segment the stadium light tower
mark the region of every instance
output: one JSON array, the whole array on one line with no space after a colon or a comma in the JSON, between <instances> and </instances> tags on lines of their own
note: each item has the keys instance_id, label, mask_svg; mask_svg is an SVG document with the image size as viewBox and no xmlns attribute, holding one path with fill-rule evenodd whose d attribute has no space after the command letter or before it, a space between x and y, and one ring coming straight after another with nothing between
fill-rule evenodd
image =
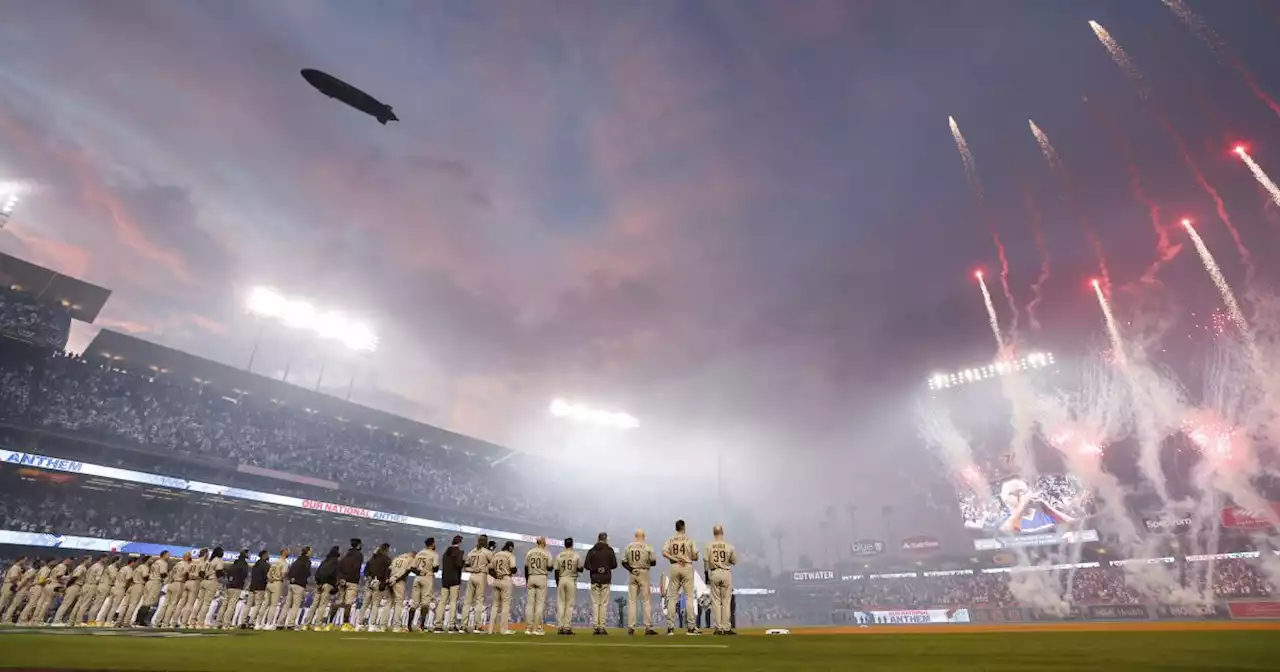
<instances>
[{"instance_id":1,"label":"stadium light tower","mask_svg":"<svg viewBox=\"0 0 1280 672\"><path fill-rule=\"evenodd\" d=\"M358 353L371 353L376 351L379 343L377 335L367 326L348 317L336 310L321 310L306 300L288 297L272 289L260 286L251 290L246 302L246 310L262 321L246 368L251 371L267 323L277 323L294 330L315 335L324 340L337 341L349 350ZM296 347L285 367L284 377L286 381ZM354 381L353 371L352 384L348 386L348 400ZM317 379L317 391L321 382Z\"/></svg>"},{"instance_id":2,"label":"stadium light tower","mask_svg":"<svg viewBox=\"0 0 1280 672\"><path fill-rule=\"evenodd\" d=\"M16 188L4 188L6 185L0 185L0 229L5 226L13 213L16 209L21 197Z\"/></svg>"},{"instance_id":3,"label":"stadium light tower","mask_svg":"<svg viewBox=\"0 0 1280 672\"><path fill-rule=\"evenodd\" d=\"M622 429L634 429L639 427L639 421L633 416L624 412L610 411L594 408L581 404L572 403L562 399L556 399L551 402L549 409L552 416L583 424Z\"/></svg>"}]
</instances>

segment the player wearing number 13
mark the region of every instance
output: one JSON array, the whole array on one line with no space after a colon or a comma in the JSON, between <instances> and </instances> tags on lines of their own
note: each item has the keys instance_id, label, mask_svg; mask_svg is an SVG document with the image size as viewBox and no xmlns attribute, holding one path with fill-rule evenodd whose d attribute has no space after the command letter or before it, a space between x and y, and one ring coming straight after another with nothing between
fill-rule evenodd
<instances>
[{"instance_id":1,"label":"player wearing number 13","mask_svg":"<svg viewBox=\"0 0 1280 672\"><path fill-rule=\"evenodd\" d=\"M687 605L696 605L694 564L699 558L696 543L685 533L685 522L679 519L675 524L676 533L665 542L662 553L664 557L671 562L666 594L666 611L668 626L668 635L674 634L674 625L676 621L676 607L680 590L685 591ZM700 634L692 620L688 620L688 634L695 635Z\"/></svg>"},{"instance_id":2,"label":"player wearing number 13","mask_svg":"<svg viewBox=\"0 0 1280 672\"><path fill-rule=\"evenodd\" d=\"M708 574L711 603L712 626L716 635L736 635L731 626L731 610L732 588L731 568L737 563L736 553L733 547L724 540L724 530L720 524L713 527L714 540L707 546L704 560Z\"/></svg>"}]
</instances>

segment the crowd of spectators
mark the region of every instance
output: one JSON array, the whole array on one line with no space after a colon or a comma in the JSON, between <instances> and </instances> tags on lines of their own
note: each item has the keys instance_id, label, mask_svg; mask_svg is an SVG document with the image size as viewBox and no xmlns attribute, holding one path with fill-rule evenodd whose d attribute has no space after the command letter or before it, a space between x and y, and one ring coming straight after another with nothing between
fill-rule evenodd
<instances>
[{"instance_id":1,"label":"crowd of spectators","mask_svg":"<svg viewBox=\"0 0 1280 672\"><path fill-rule=\"evenodd\" d=\"M52 348L61 348L65 346L69 337L71 320L70 312L66 308L53 304L39 301L30 293L10 287L0 287L0 333L31 343Z\"/></svg>"}]
</instances>

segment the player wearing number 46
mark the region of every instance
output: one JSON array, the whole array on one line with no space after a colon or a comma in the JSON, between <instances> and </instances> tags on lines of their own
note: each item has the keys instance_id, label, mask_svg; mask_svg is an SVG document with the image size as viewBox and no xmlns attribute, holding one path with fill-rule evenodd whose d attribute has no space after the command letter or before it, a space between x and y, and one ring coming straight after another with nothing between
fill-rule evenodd
<instances>
[{"instance_id":1,"label":"player wearing number 46","mask_svg":"<svg viewBox=\"0 0 1280 672\"><path fill-rule=\"evenodd\" d=\"M736 553L733 547L724 540L723 526L717 525L713 529L714 540L707 546L704 562L707 570L711 601L711 621L715 635L735 635L731 622L731 610L732 588L731 568L737 563Z\"/></svg>"}]
</instances>

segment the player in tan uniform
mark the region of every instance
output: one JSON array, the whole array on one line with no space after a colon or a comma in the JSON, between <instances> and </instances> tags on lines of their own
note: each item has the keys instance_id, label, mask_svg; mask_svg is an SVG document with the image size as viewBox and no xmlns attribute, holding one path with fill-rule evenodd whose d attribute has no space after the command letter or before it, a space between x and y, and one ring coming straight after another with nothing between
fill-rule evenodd
<instances>
[{"instance_id":1,"label":"player in tan uniform","mask_svg":"<svg viewBox=\"0 0 1280 672\"><path fill-rule=\"evenodd\" d=\"M210 607L220 588L219 580L223 573L224 563L223 559L224 551L221 547L215 547L209 555L201 569L200 582L194 604L186 625L191 628L202 628L206 627Z\"/></svg>"},{"instance_id":2,"label":"player in tan uniform","mask_svg":"<svg viewBox=\"0 0 1280 672\"><path fill-rule=\"evenodd\" d=\"M662 553L664 558L671 562L666 593L666 613L668 626L667 635L674 634L679 591L684 590L690 615L696 604L694 566L699 557L696 543L685 533L685 521L677 520L675 524L676 533L665 542ZM687 633L691 635L700 634L694 620L687 620Z\"/></svg>"},{"instance_id":3,"label":"player in tan uniform","mask_svg":"<svg viewBox=\"0 0 1280 672\"><path fill-rule=\"evenodd\" d=\"M173 566L168 574L169 580L154 623L156 627L173 627L181 610L181 598L191 560L191 552L186 552L178 562Z\"/></svg>"},{"instance_id":4,"label":"player in tan uniform","mask_svg":"<svg viewBox=\"0 0 1280 672\"><path fill-rule=\"evenodd\" d=\"M554 567L557 586L557 635L573 635L572 621L577 592L577 578L584 568L582 556L574 550L573 538L564 539L565 550L556 556Z\"/></svg>"},{"instance_id":5,"label":"player in tan uniform","mask_svg":"<svg viewBox=\"0 0 1280 672\"><path fill-rule=\"evenodd\" d=\"M552 568L553 561L546 549L546 538L541 536L536 539L536 545L525 555L524 574L526 581L526 616L525 631L526 635L540 636L544 635L545 617L545 607L547 595L547 577Z\"/></svg>"},{"instance_id":6,"label":"player in tan uniform","mask_svg":"<svg viewBox=\"0 0 1280 672\"><path fill-rule=\"evenodd\" d=\"M20 615L18 621L18 625L30 625L34 623L42 623L44 614L47 610L46 594L52 590L51 577L54 568L61 564L52 558L47 558L36 572L33 583L28 589L26 605Z\"/></svg>"},{"instance_id":7,"label":"player in tan uniform","mask_svg":"<svg viewBox=\"0 0 1280 672\"><path fill-rule=\"evenodd\" d=\"M405 552L394 557L391 562L390 571L390 587L391 600L389 629L393 632L405 632L406 606L406 581L413 568L416 557L414 553Z\"/></svg>"},{"instance_id":8,"label":"player in tan uniform","mask_svg":"<svg viewBox=\"0 0 1280 672\"><path fill-rule=\"evenodd\" d=\"M94 602L90 605L89 618L91 627L105 627L103 616L104 608L108 606L110 595L120 569L119 564L120 556L111 556L107 562L104 569L100 574L96 590Z\"/></svg>"},{"instance_id":9,"label":"player in tan uniform","mask_svg":"<svg viewBox=\"0 0 1280 672\"><path fill-rule=\"evenodd\" d=\"M160 599L163 587L168 578L170 568L168 551L162 551L158 556L152 559L143 590L143 594L137 621L140 626L147 627L151 625L153 616Z\"/></svg>"},{"instance_id":10,"label":"player in tan uniform","mask_svg":"<svg viewBox=\"0 0 1280 672\"><path fill-rule=\"evenodd\" d=\"M97 614L90 609L96 598L97 587L102 574L105 570L107 557L105 554L99 554L85 572L81 585L80 596L71 614L70 623L73 627L84 627L87 619L91 619Z\"/></svg>"},{"instance_id":11,"label":"player in tan uniform","mask_svg":"<svg viewBox=\"0 0 1280 672\"><path fill-rule=\"evenodd\" d=\"M31 619L33 624L44 624L58 594L63 592L66 586L67 577L73 561L70 557L51 565L49 575L38 597L38 601Z\"/></svg>"},{"instance_id":12,"label":"player in tan uniform","mask_svg":"<svg viewBox=\"0 0 1280 672\"><path fill-rule=\"evenodd\" d=\"M634 540L624 549L622 566L628 571L628 635L634 635L637 624L637 603L643 600L644 634L650 636L659 634L653 628L652 601L650 591L652 569L656 564L657 559L654 549L646 541L646 532L642 529L636 529Z\"/></svg>"},{"instance_id":13,"label":"player in tan uniform","mask_svg":"<svg viewBox=\"0 0 1280 672\"><path fill-rule=\"evenodd\" d=\"M146 584L149 580L151 569L151 560L149 556L142 555L133 567L131 583L126 587L126 593L123 603L123 612L120 617L121 624L126 627L134 627L137 623L137 614L142 605Z\"/></svg>"},{"instance_id":14,"label":"player in tan uniform","mask_svg":"<svg viewBox=\"0 0 1280 672\"><path fill-rule=\"evenodd\" d=\"M6 570L0 589L0 614L5 614L17 596L17 587L26 569L27 557L19 556ZM9 618L5 617L4 622L10 622Z\"/></svg>"},{"instance_id":15,"label":"player in tan uniform","mask_svg":"<svg viewBox=\"0 0 1280 672\"><path fill-rule=\"evenodd\" d=\"M724 530L720 524L713 527L714 540L705 547L704 562L708 573L711 602L711 622L715 635L737 635L731 625L731 614L732 584L731 568L737 564L737 558L735 548L724 540Z\"/></svg>"},{"instance_id":16,"label":"player in tan uniform","mask_svg":"<svg viewBox=\"0 0 1280 672\"><path fill-rule=\"evenodd\" d=\"M66 616L74 615L79 607L80 597L84 582L91 559L89 556L85 556L70 572L67 576L63 593L63 598L54 616L53 625L57 627L63 627L67 625Z\"/></svg>"},{"instance_id":17,"label":"player in tan uniform","mask_svg":"<svg viewBox=\"0 0 1280 672\"><path fill-rule=\"evenodd\" d=\"M200 549L197 556L189 564L186 580L183 585L183 593L180 612L178 619L179 626L192 627L191 623L196 619L193 615L198 606L201 586L204 582L207 569L209 553L209 549Z\"/></svg>"},{"instance_id":18,"label":"player in tan uniform","mask_svg":"<svg viewBox=\"0 0 1280 672\"><path fill-rule=\"evenodd\" d=\"M132 582L133 572L137 562L137 556L130 556L125 564L118 569L109 592L109 596L99 614L98 620L103 627L118 627L123 617L117 615L125 608L126 595Z\"/></svg>"},{"instance_id":19,"label":"player in tan uniform","mask_svg":"<svg viewBox=\"0 0 1280 672\"><path fill-rule=\"evenodd\" d=\"M13 585L13 596L4 615L3 623L13 623L15 614L30 599L32 590L35 583L40 564L38 559L33 558L23 568L17 580Z\"/></svg>"},{"instance_id":20,"label":"player in tan uniform","mask_svg":"<svg viewBox=\"0 0 1280 672\"><path fill-rule=\"evenodd\" d=\"M485 607L485 596L488 580L488 574L492 556L487 547L488 540L486 535L482 535L478 538L476 547L466 554L465 567L470 574L464 596L464 611L460 624L465 632L480 632L480 624ZM471 623L473 613L475 622Z\"/></svg>"},{"instance_id":21,"label":"player in tan uniform","mask_svg":"<svg viewBox=\"0 0 1280 672\"><path fill-rule=\"evenodd\" d=\"M277 608L280 604L284 589L285 578L288 572L289 548L283 548L278 559L271 563L268 569L266 597L266 603L259 608L257 629L264 630L275 630L277 620L284 616L283 609L278 610L282 613L276 614Z\"/></svg>"},{"instance_id":22,"label":"player in tan uniform","mask_svg":"<svg viewBox=\"0 0 1280 672\"><path fill-rule=\"evenodd\" d=\"M488 633L492 635L496 632L503 635L510 635L514 633L510 628L510 615L513 589L511 577L516 570L516 558L513 551L515 546L514 542L508 541L503 545L502 550L494 554L489 570L492 579L493 593L493 599L492 616L488 625Z\"/></svg>"},{"instance_id":23,"label":"player in tan uniform","mask_svg":"<svg viewBox=\"0 0 1280 672\"><path fill-rule=\"evenodd\" d=\"M439 557L435 550L435 537L430 537L425 540L425 547L414 556L412 571L414 578L410 593L410 608L417 610L415 619L421 632L430 632L432 622L429 618L434 601L434 576L439 566Z\"/></svg>"}]
</instances>

